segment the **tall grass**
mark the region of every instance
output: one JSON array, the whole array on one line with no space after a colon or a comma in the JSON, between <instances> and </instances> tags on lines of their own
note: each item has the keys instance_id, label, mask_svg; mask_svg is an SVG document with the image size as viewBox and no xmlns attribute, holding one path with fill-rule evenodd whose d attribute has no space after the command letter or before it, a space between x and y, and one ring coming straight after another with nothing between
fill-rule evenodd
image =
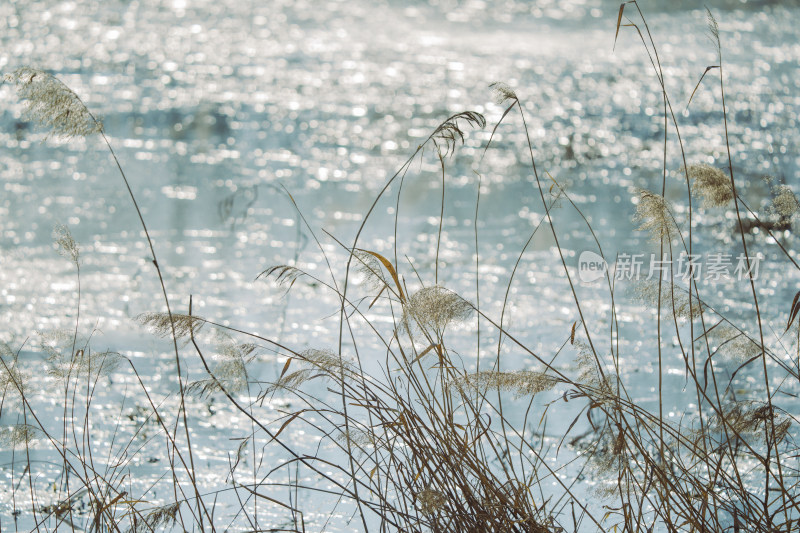
<instances>
[{"instance_id":1,"label":"tall grass","mask_svg":"<svg viewBox=\"0 0 800 533\"><path fill-rule=\"evenodd\" d=\"M670 270L639 290L640 301L653 308L653 327L644 332L655 347L654 353L624 347L618 317L625 311L613 271L606 271L604 296L611 308L611 322L593 324L563 241L555 203L567 204L585 224L585 233L602 257L602 242L567 189L538 166L525 104L510 86L495 83L493 90L503 112L482 152L490 151L498 128L518 128L527 140L528 179L541 202L541 220L520 252L495 315L480 284L479 227L474 225L476 294L464 296L443 285L440 260L449 160L471 129L487 127L483 115L462 111L443 120L384 184L351 240L343 241L311 225L288 190L286 196L325 262L328 276L320 276L294 262L267 268L257 276L292 290L305 280L330 293L338 304L338 345L305 350L195 315L190 294L185 315L173 312L154 245L128 179L100 123L73 91L47 73L25 67L6 76L26 103L29 115L60 137L99 135L110 151L139 218L162 291L162 307L137 318L141 325L173 342L178 404L155 397L129 357L92 351L78 303L74 331L41 341L41 351L63 407L63 425L56 434L37 412L35 367L18 358L21 347L0 346L0 413L20 422L2 431L2 443L15 451L10 473L15 521L24 514L39 531L62 527L92 531L218 530L300 531L324 529L328 520L305 518L316 509L301 506L300 493L350 501L354 530L463 532L498 531L796 531L800 522L795 414L781 408L781 400L800 377L799 358L765 332L764 309L753 277L743 279L753 311L744 325L716 310L707 288ZM749 269L752 225L783 255L788 269L799 266L772 231L791 222L800 205L789 187L776 188L772 211L760 216L744 202L728 141L727 159L714 166L687 161L685 139L649 25L635 0L621 5L614 33L634 32L649 60L663 103L663 172L660 186L638 192L636 219L673 270L679 255L696 251L698 209L727 209L735 216L741 248ZM575 320L564 324L559 348L547 353L532 349L508 323L511 287L524 253L537 231L550 231ZM431 158L441 171L441 201L433 267L430 272L399 256L398 233L401 192L415 162ZM212 491L200 481L186 405L196 397L221 400L248 422L249 434L229 455L228 485ZM113 371L130 376L145 404L135 433L149 433L141 447L133 436L114 453L93 438L93 398L105 375ZM173 490L168 502L156 505L130 487L130 466L160 440L167 451ZM710 91L719 100L719 127L729 141L722 40L716 19L708 12L708 30L718 60L701 75L695 91ZM679 419L665 415L665 350L673 345L684 361L685 389L696 404ZM629 394L621 361L630 357L658 359L653 385L658 409L649 410ZM44 504L30 443L35 438L49 445L60 461L53 502ZM387 227L374 208L396 194L392 253L370 250L361 238L367 226ZM61 254L74 265L80 296L81 250L63 225L54 234ZM277 353L282 365L276 380L257 380L260 349ZM259 407L279 393L290 406L278 419L263 419ZM234 495L239 510L223 520L216 515L216 500L223 491ZM198 357L207 375L201 380L185 382L182 360ZM257 450L275 448L287 459L278 465L256 464ZM761 384L742 396L730 386L740 371ZM286 435L298 429L320 441L313 454ZM503 359L502 344L536 362L528 369ZM800 306L796 299L782 310L789 315L785 334L800 335L794 320ZM473 354L466 354L459 333L472 328L477 334ZM684 188L682 210L667 200L667 190ZM668 180L674 158L682 162L680 185ZM488 339L497 339L496 357L486 357ZM279 510L289 518L282 524L266 523ZM18 488L27 486L24 508L17 505ZM560 435L546 439L554 418ZM678 154L668 153L669 139L677 140ZM252 450L251 471L245 472L247 451ZM735 372L727 375L725 361L734 361Z\"/></svg>"}]
</instances>

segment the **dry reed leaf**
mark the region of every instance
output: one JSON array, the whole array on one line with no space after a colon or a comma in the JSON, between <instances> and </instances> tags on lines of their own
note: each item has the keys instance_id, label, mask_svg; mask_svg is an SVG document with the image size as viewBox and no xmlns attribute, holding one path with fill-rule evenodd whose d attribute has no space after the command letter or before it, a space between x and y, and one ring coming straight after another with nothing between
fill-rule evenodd
<instances>
[{"instance_id":1,"label":"dry reed leaf","mask_svg":"<svg viewBox=\"0 0 800 533\"><path fill-rule=\"evenodd\" d=\"M279 378L283 378L283 377L287 372L290 366L293 359L293 357L288 357L281 372Z\"/></svg>"},{"instance_id":2,"label":"dry reed leaf","mask_svg":"<svg viewBox=\"0 0 800 533\"><path fill-rule=\"evenodd\" d=\"M797 315L800 310L800 291L798 291L794 297L790 309L790 315L788 320L786 329L784 333L789 330Z\"/></svg>"},{"instance_id":3,"label":"dry reed leaf","mask_svg":"<svg viewBox=\"0 0 800 533\"><path fill-rule=\"evenodd\" d=\"M615 50L616 43L618 38L620 28L624 10L625 6L627 2L624 2L620 4L616 26L614 44L611 50Z\"/></svg>"},{"instance_id":4,"label":"dry reed leaf","mask_svg":"<svg viewBox=\"0 0 800 533\"><path fill-rule=\"evenodd\" d=\"M704 72L701 76L697 83L688 100L686 107L687 111L692 101L694 96L701 85L702 81L709 72L714 69L719 68L719 65L711 65L707 66Z\"/></svg>"},{"instance_id":5,"label":"dry reed leaf","mask_svg":"<svg viewBox=\"0 0 800 533\"><path fill-rule=\"evenodd\" d=\"M363 255L376 258L389 273L394 283L397 290L398 297L400 298L401 302L405 302L405 296L396 270L390 261L380 254L379 253L360 249L359 252ZM382 285L387 285L381 274L376 274L374 268L370 267L369 272L384 284ZM366 266L370 263L361 263Z\"/></svg>"}]
</instances>

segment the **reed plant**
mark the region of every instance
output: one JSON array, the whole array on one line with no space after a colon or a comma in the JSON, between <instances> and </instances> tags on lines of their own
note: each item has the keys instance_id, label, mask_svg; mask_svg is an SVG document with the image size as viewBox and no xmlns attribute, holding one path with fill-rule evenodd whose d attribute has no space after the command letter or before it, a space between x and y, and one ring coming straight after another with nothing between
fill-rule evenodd
<instances>
[{"instance_id":1,"label":"reed plant","mask_svg":"<svg viewBox=\"0 0 800 533\"><path fill-rule=\"evenodd\" d=\"M40 417L33 368L19 360L21 347L0 346L0 415L18 414L19 423L1 431L0 442L15 452L8 484L28 484L25 509L14 504L14 522L24 515L40 530L63 528L88 531L224 530L279 531L325 530L332 517L307 519L317 510L301 504L300 493L349 501L351 530L460 532L721 531L792 532L800 527L796 414L780 405L800 378L800 357L783 344L788 335L798 341L799 296L769 317L787 316L786 331L771 338L765 329L765 308L752 275L744 279L752 312L745 323L718 310L712 294L692 276L682 282L676 272L660 272L657 280L639 287L638 298L626 303L612 271L606 269L604 293L612 315L607 323L591 323L553 206L566 204L585 224L585 234L605 260L602 244L580 206L560 180L539 170L526 107L513 88L500 82L491 87L503 111L481 153L489 152L500 128L518 128L526 139L527 177L540 202L540 217L509 276L504 299L493 308L482 290L479 224L482 156L476 167L474 294L460 294L446 285L440 267L449 161L471 129L487 127L479 112L459 112L441 121L386 182L347 241L312 226L288 190L285 196L326 264L324 277L294 261L265 268L257 277L292 291L308 282L337 301L338 344L306 349L196 315L190 294L187 314L174 313L153 243L129 181L99 121L73 91L46 72L25 67L6 76L26 104L29 117L49 127L53 138L99 135L111 153L142 226L162 292L162 307L137 317L138 324L173 343L177 390L172 403L156 397L130 357L118 353L94 352L80 317L80 249L66 227L58 226L54 236L61 254L74 265L79 290L74 330L41 338L40 347L51 385L63 402L62 425L57 433ZM651 66L663 105L662 183L636 193L636 220L664 258L694 254L703 225L696 222L698 210L727 210L737 222L738 244L748 262L753 246L774 246L788 269L800 269L777 235L777 220L789 228L800 204L789 186L774 187L771 207L760 214L745 201L729 144L722 36L710 10L706 26L718 60L701 75L694 93L708 90L716 99L728 157L714 165L687 160L684 135L651 29L636 0L620 5L614 39L629 30L639 40ZM507 321L511 287L528 245L538 231L550 233L574 318L562 326L558 348L549 352L531 348ZM398 227L402 191L420 160L434 161L440 171L441 199L431 270L400 256ZM190 431L186 404L213 397L248 422L249 435L229 451L228 485L209 488L200 480L196 441ZM93 396L103 377L111 372L128 374L145 402L136 431L145 444L133 437L115 449L92 438ZM167 453L172 492L167 502L156 504L130 486L134 462L160 441ZM666 351L679 353L692 406L678 418L666 415ZM622 363L631 357L654 359L655 410L629 394ZM652 308L653 327L643 333L654 352L622 343L619 317L626 305ZM38 490L38 464L31 460L31 441L45 442L59 459L53 502L44 504ZM393 249L380 252L363 241L365 228L387 226L376 207L394 197ZM276 353L281 365L275 380L261 380L259 351ZM233 493L238 511L221 519L215 512L218 496ZM280 395L289 406L278 418L264 418L261 406ZM279 465L255 464L256 451L273 448L285 458ZM185 358L201 363L206 376L193 382L185 379ZM737 373L760 384L744 394L732 387ZM318 446L309 454L290 434L312 435ZM475 331L474 353L465 356L462 331ZM525 357L528 367L504 360L502 346ZM683 205L679 209L666 193L680 186ZM679 182L670 177L674 160L680 160ZM278 512L288 517L283 523L268 522ZM248 450L252 450L251 472L244 472ZM679 152L670 154L670 138Z\"/></svg>"}]
</instances>

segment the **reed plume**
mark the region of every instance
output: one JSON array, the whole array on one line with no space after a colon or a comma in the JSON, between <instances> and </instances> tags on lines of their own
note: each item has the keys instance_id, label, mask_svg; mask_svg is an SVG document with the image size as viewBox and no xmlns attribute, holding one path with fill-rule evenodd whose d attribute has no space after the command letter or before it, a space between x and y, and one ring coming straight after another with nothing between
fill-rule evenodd
<instances>
[{"instance_id":1,"label":"reed plume","mask_svg":"<svg viewBox=\"0 0 800 533\"><path fill-rule=\"evenodd\" d=\"M708 430L723 432L723 426L727 426L740 435L751 435L760 437L772 421L775 426L775 437L778 442L782 441L788 434L792 422L790 417L779 415L774 408L763 402L747 401L733 402L719 413L711 417L708 422Z\"/></svg>"},{"instance_id":2,"label":"reed plume","mask_svg":"<svg viewBox=\"0 0 800 533\"><path fill-rule=\"evenodd\" d=\"M679 318L689 319L691 317L697 317L708 307L695 297L690 297L687 290L667 281L662 280L661 285L661 312L668 314L673 314ZM636 288L636 298L645 305L653 309L657 309L659 302L659 282L655 280L640 282Z\"/></svg>"},{"instance_id":3,"label":"reed plume","mask_svg":"<svg viewBox=\"0 0 800 533\"><path fill-rule=\"evenodd\" d=\"M674 237L678 235L678 228L668 203L664 197L646 190L639 190L639 201L637 205L634 220L641 222L638 231L649 231L653 241L660 242L664 240L671 241Z\"/></svg>"},{"instance_id":4,"label":"reed plume","mask_svg":"<svg viewBox=\"0 0 800 533\"><path fill-rule=\"evenodd\" d=\"M463 127L460 122L465 122L467 126L472 127L483 128L486 124L486 120L480 113L469 111L465 111L454 115L438 126L431 136L431 138L440 156L444 156L454 153L455 148L459 141L463 144L465 137Z\"/></svg>"},{"instance_id":5,"label":"reed plume","mask_svg":"<svg viewBox=\"0 0 800 533\"><path fill-rule=\"evenodd\" d=\"M186 337L192 335L196 335L205 324L205 320L199 317L173 313L149 312L138 315L134 321L150 329L153 334L161 338L165 338L172 335L174 325L174 334L176 338Z\"/></svg>"},{"instance_id":6,"label":"reed plume","mask_svg":"<svg viewBox=\"0 0 800 533\"><path fill-rule=\"evenodd\" d=\"M416 494L417 502L421 513L425 516L430 516L441 510L447 504L447 499L445 495L439 491L428 488L421 491Z\"/></svg>"},{"instance_id":7,"label":"reed plume","mask_svg":"<svg viewBox=\"0 0 800 533\"><path fill-rule=\"evenodd\" d=\"M20 368L16 356L5 343L0 343L0 394L4 395L6 391L13 392L15 397L25 395L29 388L29 382L30 376L29 372Z\"/></svg>"},{"instance_id":8,"label":"reed plume","mask_svg":"<svg viewBox=\"0 0 800 533\"><path fill-rule=\"evenodd\" d=\"M800 209L800 202L789 186L781 184L773 187L772 191L773 197L770 210L781 218L788 219L792 218Z\"/></svg>"},{"instance_id":9,"label":"reed plume","mask_svg":"<svg viewBox=\"0 0 800 533\"><path fill-rule=\"evenodd\" d=\"M693 165L688 167L688 173L694 184L693 192L700 195L703 200L703 206L708 208L717 207L723 207L729 204L734 198L733 191L730 184L730 178L723 171L718 168L703 164Z\"/></svg>"},{"instance_id":10,"label":"reed plume","mask_svg":"<svg viewBox=\"0 0 800 533\"><path fill-rule=\"evenodd\" d=\"M280 389L292 390L312 379L327 377L335 380L343 378L348 379L356 373L356 369L351 362L341 357L331 350L319 349L308 349L287 361L284 371L277 381L271 384L261 392L260 397L264 397ZM290 366L295 360L307 367L293 372L287 372Z\"/></svg>"},{"instance_id":11,"label":"reed plume","mask_svg":"<svg viewBox=\"0 0 800 533\"><path fill-rule=\"evenodd\" d=\"M513 393L515 398L526 396L533 396L537 394L554 388L560 381L556 377L543 373L524 370L509 372L501 372L488 370L462 376L452 381L450 385L464 394L476 390L482 392L490 388Z\"/></svg>"},{"instance_id":12,"label":"reed plume","mask_svg":"<svg viewBox=\"0 0 800 533\"><path fill-rule=\"evenodd\" d=\"M59 224L54 227L53 236L57 246L59 255L68 259L78 266L80 257L80 252L78 244L74 240L68 227L62 224Z\"/></svg>"},{"instance_id":13,"label":"reed plume","mask_svg":"<svg viewBox=\"0 0 800 533\"><path fill-rule=\"evenodd\" d=\"M611 425L607 425L602 432L595 448L592 453L590 461L595 470L600 474L616 473L620 470L621 464L626 450L625 433L621 427L616 429ZM600 497L610 497L614 493L609 493L607 489L612 487L612 485L601 484L595 492ZM613 489L618 490L616 483L613 483Z\"/></svg>"},{"instance_id":14,"label":"reed plume","mask_svg":"<svg viewBox=\"0 0 800 533\"><path fill-rule=\"evenodd\" d=\"M240 392L246 389L248 385L248 375L247 366L253 359L256 345L251 343L237 344L230 337L225 337L218 347L216 358L217 362L211 371L212 377L192 382L187 387L187 393L203 397L224 390L230 393Z\"/></svg>"},{"instance_id":15,"label":"reed plume","mask_svg":"<svg viewBox=\"0 0 800 533\"><path fill-rule=\"evenodd\" d=\"M490 85L493 95L493 99L496 104L500 105L510 100L517 102L518 98L515 92L509 85L503 82L495 82Z\"/></svg>"},{"instance_id":16,"label":"reed plume","mask_svg":"<svg viewBox=\"0 0 800 533\"><path fill-rule=\"evenodd\" d=\"M34 440L41 436L41 430L33 425L25 424L17 424L12 426L4 428L0 431L0 445L4 448L12 448L20 446L28 446Z\"/></svg>"},{"instance_id":17,"label":"reed plume","mask_svg":"<svg viewBox=\"0 0 800 533\"><path fill-rule=\"evenodd\" d=\"M341 433L335 437L337 441L345 445L346 449L357 450L360 457L367 453L368 449L378 446L378 440L373 432L351 427L349 430L342 429Z\"/></svg>"},{"instance_id":18,"label":"reed plume","mask_svg":"<svg viewBox=\"0 0 800 533\"><path fill-rule=\"evenodd\" d=\"M15 85L18 97L24 102L24 117L39 123L50 130L47 136L69 140L76 137L84 137L103 131L102 123L94 117L75 92L55 77L43 71L27 67L23 67L5 76L5 80Z\"/></svg>"},{"instance_id":19,"label":"reed plume","mask_svg":"<svg viewBox=\"0 0 800 533\"><path fill-rule=\"evenodd\" d=\"M730 326L720 326L714 330L714 338L718 345L717 352L726 360L736 363L740 363L748 360L758 355L762 352L760 345L744 333Z\"/></svg>"},{"instance_id":20,"label":"reed plume","mask_svg":"<svg viewBox=\"0 0 800 533\"><path fill-rule=\"evenodd\" d=\"M155 531L160 529L167 530L177 522L181 502L174 503L155 508L145 515L143 519L138 519L134 513L134 525L128 531L128 533L142 533Z\"/></svg>"},{"instance_id":21,"label":"reed plume","mask_svg":"<svg viewBox=\"0 0 800 533\"><path fill-rule=\"evenodd\" d=\"M407 330L412 332L418 328L425 330L430 330L442 332L448 324L462 322L471 316L474 308L471 304L452 291L440 286L434 286L421 289L412 295L404 305L402 323Z\"/></svg>"},{"instance_id":22,"label":"reed plume","mask_svg":"<svg viewBox=\"0 0 800 533\"><path fill-rule=\"evenodd\" d=\"M355 250L354 255L358 263L357 270L363 277L363 282L370 290L382 290L388 286L388 281L384 273L383 268L378 258L364 250Z\"/></svg>"}]
</instances>

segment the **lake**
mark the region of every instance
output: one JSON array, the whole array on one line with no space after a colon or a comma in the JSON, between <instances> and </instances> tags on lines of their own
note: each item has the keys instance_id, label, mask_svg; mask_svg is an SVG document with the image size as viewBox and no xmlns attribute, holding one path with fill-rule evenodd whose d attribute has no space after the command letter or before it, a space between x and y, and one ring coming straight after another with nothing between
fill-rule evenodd
<instances>
[{"instance_id":1,"label":"lake","mask_svg":"<svg viewBox=\"0 0 800 533\"><path fill-rule=\"evenodd\" d=\"M42 69L61 79L97 114L137 198L154 243L173 312L194 312L209 320L278 341L297 350L338 346L340 300L320 282L300 277L289 292L259 274L276 265L295 265L330 284L329 259L338 284L343 282L348 248L382 188L440 123L460 111L475 111L487 117L484 128L468 128L441 163L431 145L407 169L375 205L356 246L392 258L408 286L443 284L474 304L499 321L531 350L554 358L579 318L569 281L580 298L584 319L602 351L619 349L619 368L637 405L658 411L654 314L636 296L637 279L620 279L615 287L617 331L613 332L609 286L580 277L581 252L600 252L585 220L589 220L608 263L641 253L645 278L659 249L634 220L640 188L660 193L666 165L665 197L674 204L684 236L689 228L680 146L672 125L665 143L664 99L649 56L633 27L616 28L619 3L603 0L387 1L113 0L106 2L18 1L0 5L0 69L5 74L25 65ZM0 338L32 374L35 406L56 436L62 434L64 399L52 376L45 375L47 346L68 350L78 322L78 345L128 356L173 425L178 403L173 344L150 334L135 320L141 313L165 311L161 288L135 211L109 151L97 137L59 142L24 117L10 82L0 86ZM755 211L769 217L768 200L781 185L797 190L800 160L800 52L797 3L728 1L709 5L720 24L730 145L738 187ZM642 2L682 136L686 163L727 166L727 152L716 68L698 80L717 59L701 4ZM135 497L157 505L173 499L169 459L134 373L123 363L93 391L91 434L99 468ZM199 486L217 506L216 516L233 530L253 530L231 489L229 467L251 423L219 397L192 399L187 408ZM796 370L796 339L782 336L800 276L771 239L756 231L748 243L748 256L759 258L758 292L768 340ZM0 526L31 530L42 517L30 514L31 492L21 449L0 448ZM466 369L476 369L476 341L483 362L501 356L503 369L536 369L537 361L482 323L480 341L474 320L453 330L452 346ZM734 215L694 204L695 254L731 254L730 274L743 250ZM665 412L676 424L698 414L674 330L664 333ZM753 332L750 284L725 276L703 281L704 294L715 310ZM352 501L299 492L308 530L359 530ZM59 502L62 460L42 438L29 450L39 507ZM250 368L253 381L276 380L288 355L262 343ZM785 411L797 416L799 384L771 360L776 400ZM287 460L286 454L263 441L245 459L251 480ZM80 300L75 266L57 253L53 238L54 225L65 224L81 249ZM369 331L360 331L357 344L366 371L381 374L385 350ZM293 396L279 394L253 407L255 415L272 422L299 405ZM730 384L741 397L764 395L760 368L746 368ZM540 439L554 448L579 410L577 404L551 420ZM490 83L505 82L519 96L526 123L515 108L492 133L509 103L497 103ZM392 326L388 306L367 307L375 294L358 284L351 289L375 324ZM289 426L282 438L311 454L321 439L307 428ZM257 513L264 528L293 523L288 511L259 501ZM206 375L191 344L179 345L190 382ZM0 407L0 426L19 424L22 408L10 400ZM791 221L775 235L795 260L797 240ZM570 279L566 278L541 201L548 201ZM281 468L281 481L321 482L310 473ZM234 340L207 327L202 338L208 348ZM566 447L550 457L554 464L570 463L580 450ZM556 367L575 369L574 351L557 356ZM537 414L566 388L534 400ZM529 138L544 196L530 167ZM274 497L296 498L286 487L275 487ZM718 372L729 379L738 366L730 363ZM575 490L585 495L596 482L590 479ZM75 527L89 522L86 514L76 514ZM318 384L320 397L337 398ZM70 435L78 448L86 434ZM511 414L524 415L525 401ZM125 463L113 470L111 456ZM624 12L638 23L631 5Z\"/></svg>"}]
</instances>

